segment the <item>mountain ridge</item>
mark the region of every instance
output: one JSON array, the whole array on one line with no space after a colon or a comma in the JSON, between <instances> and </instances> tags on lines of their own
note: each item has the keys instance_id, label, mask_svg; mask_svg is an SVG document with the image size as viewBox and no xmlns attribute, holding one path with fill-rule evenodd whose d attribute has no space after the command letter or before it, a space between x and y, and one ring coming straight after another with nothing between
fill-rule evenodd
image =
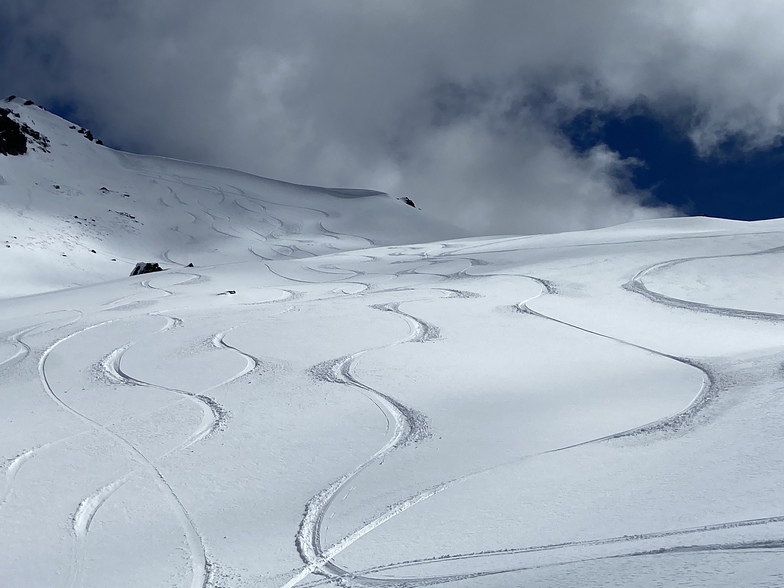
<instances>
[{"instance_id":1,"label":"mountain ridge","mask_svg":"<svg viewBox=\"0 0 784 588\"><path fill-rule=\"evenodd\" d=\"M412 209L383 192L350 188L328 188L287 182L218 167L154 156L137 155L114 150L93 140L91 133L18 97L5 104L16 121L49 143L32 145L28 153L0 158L0 231L7 236L1 245L13 251L15 263L6 263L0 298L96 282L127 274L137 261L157 261L170 267L194 262L204 266L253 259L273 260L316 255L365 247L369 244L388 245L464 236L465 232ZM295 209L308 210L304 223Z\"/></svg>"}]
</instances>

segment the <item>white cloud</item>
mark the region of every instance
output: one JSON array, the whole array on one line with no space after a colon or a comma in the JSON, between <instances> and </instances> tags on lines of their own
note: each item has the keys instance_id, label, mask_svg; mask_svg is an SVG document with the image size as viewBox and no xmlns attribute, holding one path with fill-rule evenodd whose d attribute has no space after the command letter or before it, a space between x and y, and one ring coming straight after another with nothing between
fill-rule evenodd
<instances>
[{"instance_id":1,"label":"white cloud","mask_svg":"<svg viewBox=\"0 0 784 588\"><path fill-rule=\"evenodd\" d=\"M0 84L10 92L46 101L70 100L104 138L130 148L236 167L273 177L310 183L375 187L408 194L427 209L483 232L532 232L594 227L673 211L649 209L627 180L632 162L600 148L585 155L575 153L557 130L560 122L588 107L624 109L642 98L663 116L690 111L692 118L680 122L702 154L708 154L729 136L741 136L749 149L772 145L784 132L784 44L777 25L784 21L784 4L772 1L605 0L593 2L518 0L448 0L369 2L346 0L211 3L201 0L122 2L10 0L0 46L4 64Z\"/></svg>"}]
</instances>

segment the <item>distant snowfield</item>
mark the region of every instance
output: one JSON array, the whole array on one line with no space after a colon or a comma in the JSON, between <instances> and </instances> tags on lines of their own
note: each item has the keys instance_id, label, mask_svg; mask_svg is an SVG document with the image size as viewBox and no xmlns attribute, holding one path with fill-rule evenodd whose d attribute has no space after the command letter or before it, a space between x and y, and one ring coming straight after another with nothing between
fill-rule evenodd
<instances>
[{"instance_id":1,"label":"distant snowfield","mask_svg":"<svg viewBox=\"0 0 784 588\"><path fill-rule=\"evenodd\" d=\"M649 221L601 230L545 236L448 239L460 233L383 194L303 187L197 165L117 153L91 143L54 116L15 103L10 106L52 141L51 152L0 158L0 223L4 241L0 309L0 571L7 586L281 587L344 586L784 586L784 370L784 293L778 279L784 251L784 221L745 223L696 218ZM166 271L125 278L136 261L158 261Z\"/></svg>"}]
</instances>

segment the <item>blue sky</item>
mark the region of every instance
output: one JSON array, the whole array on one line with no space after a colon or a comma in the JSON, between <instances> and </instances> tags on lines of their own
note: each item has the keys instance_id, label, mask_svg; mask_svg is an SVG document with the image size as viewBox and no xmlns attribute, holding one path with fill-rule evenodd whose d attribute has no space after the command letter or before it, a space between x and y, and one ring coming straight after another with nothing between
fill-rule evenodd
<instances>
[{"instance_id":1,"label":"blue sky","mask_svg":"<svg viewBox=\"0 0 784 588\"><path fill-rule=\"evenodd\" d=\"M117 1L6 0L0 16L0 92L30 99L86 127L107 144L128 150L230 167L269 177L308 184L373 188L412 198L424 211L480 234L522 234L587 229L677 214L699 214L746 220L782 216L779 166L784 125L784 53L784 3L725 0L594 0L585 3L572 0L397 0L393 2L358 2L354 0L235 0L221 4L207 0Z\"/></svg>"},{"instance_id":2,"label":"blue sky","mask_svg":"<svg viewBox=\"0 0 784 588\"><path fill-rule=\"evenodd\" d=\"M637 108L626 114L586 111L564 124L562 128L576 150L583 152L599 144L604 144L625 158L637 158L641 164L632 168L632 180L637 189L648 190L658 199L674 206L688 215L700 215L748 221L784 217L784 147L779 146L749 151L744 150L740 139L727 139L717 146L716 151L706 156L700 155L677 118L662 118L644 109Z\"/></svg>"}]
</instances>

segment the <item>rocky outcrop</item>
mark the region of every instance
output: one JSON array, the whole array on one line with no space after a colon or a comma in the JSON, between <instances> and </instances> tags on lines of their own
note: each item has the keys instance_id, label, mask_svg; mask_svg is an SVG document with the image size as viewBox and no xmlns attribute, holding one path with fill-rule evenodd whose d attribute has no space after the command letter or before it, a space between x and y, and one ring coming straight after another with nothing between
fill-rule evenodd
<instances>
[{"instance_id":1,"label":"rocky outcrop","mask_svg":"<svg viewBox=\"0 0 784 588\"><path fill-rule=\"evenodd\" d=\"M163 271L163 268L160 267L158 263L144 262L138 262L129 276L134 276L142 274L150 273L154 272Z\"/></svg>"},{"instance_id":2,"label":"rocky outcrop","mask_svg":"<svg viewBox=\"0 0 784 588\"><path fill-rule=\"evenodd\" d=\"M48 139L36 131L27 124L19 122L11 117L18 117L18 114L8 109L0 108L0 154L16 156L26 154L28 150L28 139L37 145L44 151L48 151L49 142Z\"/></svg>"}]
</instances>

